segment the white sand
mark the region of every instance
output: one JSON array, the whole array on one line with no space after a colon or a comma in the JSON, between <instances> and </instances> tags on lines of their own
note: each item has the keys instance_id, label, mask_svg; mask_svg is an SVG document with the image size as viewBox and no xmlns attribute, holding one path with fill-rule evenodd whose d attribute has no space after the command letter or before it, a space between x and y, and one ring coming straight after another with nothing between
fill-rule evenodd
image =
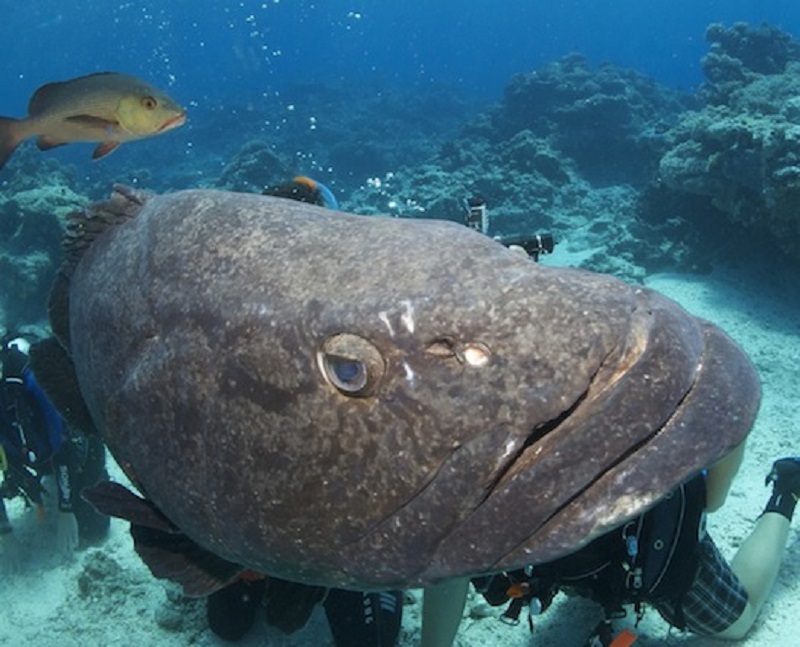
<instances>
[{"instance_id":1,"label":"white sand","mask_svg":"<svg viewBox=\"0 0 800 647\"><path fill-rule=\"evenodd\" d=\"M102 645L171 646L226 644L216 640L205 627L202 602L181 600L180 596L166 596L164 583L154 580L133 552L125 524L113 521L111 536L99 552L90 548L64 563L52 555L53 523L38 525L32 512L10 505L18 533L25 539L25 558L20 564L21 573L0 579L0 645L26 645L70 647ZM761 372L764 390L762 407L750 440L748 456L725 508L711 517L710 531L725 554L731 556L763 508L768 492L762 481L774 458L800 453L798 399L800 395L800 289L800 273L767 271L743 262L741 268L704 277L658 275L647 283L682 303L687 309L720 325L747 350ZM561 599L537 623L533 639L524 624L511 629L492 617L470 618L470 609L482 601L472 596L456 644L462 647L553 645L560 647L579 646L601 614L590 603ZM744 643L747 647L789 645L800 643L800 544L797 530L793 528L783 567L774 592L755 628ZM241 644L248 645L324 646L333 644L323 616L318 610L305 630L286 638L259 625ZM720 642L670 633L654 611L649 611L636 633L641 636L635 645L712 645ZM407 604L401 645L415 645L418 639L419 602ZM107 568L103 574L83 578L86 595L79 593L78 579L88 566L99 563Z\"/></svg>"}]
</instances>

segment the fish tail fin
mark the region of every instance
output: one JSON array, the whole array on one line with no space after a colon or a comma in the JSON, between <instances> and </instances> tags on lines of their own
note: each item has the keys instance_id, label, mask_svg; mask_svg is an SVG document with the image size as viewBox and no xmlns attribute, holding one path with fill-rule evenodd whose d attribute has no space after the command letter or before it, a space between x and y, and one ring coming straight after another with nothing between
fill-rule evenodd
<instances>
[{"instance_id":1,"label":"fish tail fin","mask_svg":"<svg viewBox=\"0 0 800 647\"><path fill-rule=\"evenodd\" d=\"M15 150L23 140L19 133L19 124L21 120L7 117L0 117L0 170L4 167L6 163Z\"/></svg>"}]
</instances>

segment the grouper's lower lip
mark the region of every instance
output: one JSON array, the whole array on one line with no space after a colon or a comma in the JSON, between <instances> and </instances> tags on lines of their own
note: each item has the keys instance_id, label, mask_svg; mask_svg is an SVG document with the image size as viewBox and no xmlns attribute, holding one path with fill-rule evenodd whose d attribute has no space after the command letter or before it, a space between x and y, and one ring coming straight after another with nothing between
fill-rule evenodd
<instances>
[{"instance_id":1,"label":"grouper's lower lip","mask_svg":"<svg viewBox=\"0 0 800 647\"><path fill-rule=\"evenodd\" d=\"M186 120L186 113L184 112L165 122L159 130L159 132L164 132L171 129L178 127L184 124Z\"/></svg>"}]
</instances>

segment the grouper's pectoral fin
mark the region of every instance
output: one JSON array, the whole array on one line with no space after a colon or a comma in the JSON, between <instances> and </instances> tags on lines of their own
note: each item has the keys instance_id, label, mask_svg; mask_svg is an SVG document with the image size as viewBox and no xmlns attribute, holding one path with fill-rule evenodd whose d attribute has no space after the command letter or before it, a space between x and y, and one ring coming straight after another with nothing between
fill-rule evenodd
<instances>
[{"instance_id":1,"label":"grouper's pectoral fin","mask_svg":"<svg viewBox=\"0 0 800 647\"><path fill-rule=\"evenodd\" d=\"M185 595L193 597L204 597L226 586L236 579L245 569L241 566L225 560L202 548L183 533L168 533L144 526L131 524L131 533L133 537L135 550L156 578L168 579L181 585Z\"/></svg>"},{"instance_id":2,"label":"grouper's pectoral fin","mask_svg":"<svg viewBox=\"0 0 800 647\"><path fill-rule=\"evenodd\" d=\"M83 491L82 496L100 513L124 519L131 523L131 533L136 551L155 577L170 580L181 585L185 595L196 597L205 596L224 587L239 576L246 569L217 556L201 547L171 523L151 501L140 497L118 483L103 482Z\"/></svg>"},{"instance_id":3,"label":"grouper's pectoral fin","mask_svg":"<svg viewBox=\"0 0 800 647\"><path fill-rule=\"evenodd\" d=\"M167 517L163 515L153 503L148 500L137 495L121 484L111 481L103 481L95 485L84 489L80 495L101 514L126 520L136 525L146 527L166 533L179 533L179 529L171 523Z\"/></svg>"}]
</instances>

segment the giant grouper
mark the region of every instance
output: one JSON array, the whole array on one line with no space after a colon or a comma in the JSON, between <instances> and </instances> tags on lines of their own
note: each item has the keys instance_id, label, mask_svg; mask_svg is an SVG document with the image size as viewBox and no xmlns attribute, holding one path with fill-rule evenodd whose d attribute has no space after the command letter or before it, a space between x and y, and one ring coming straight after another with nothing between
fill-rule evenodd
<instances>
[{"instance_id":1,"label":"giant grouper","mask_svg":"<svg viewBox=\"0 0 800 647\"><path fill-rule=\"evenodd\" d=\"M743 441L751 428L760 400L759 380L748 358L721 330L655 292L599 274L539 265L456 223L351 215L279 198L195 189L156 197L117 186L111 198L71 217L67 234L67 256L51 296L51 321L57 338L34 348L34 368L65 416L84 428L95 427L139 494L109 483L85 494L101 510L131 520L136 549L156 575L177 580L188 594L202 595L219 588L246 569L316 585L365 589L407 588L550 560L571 552L642 511Z\"/></svg>"}]
</instances>

